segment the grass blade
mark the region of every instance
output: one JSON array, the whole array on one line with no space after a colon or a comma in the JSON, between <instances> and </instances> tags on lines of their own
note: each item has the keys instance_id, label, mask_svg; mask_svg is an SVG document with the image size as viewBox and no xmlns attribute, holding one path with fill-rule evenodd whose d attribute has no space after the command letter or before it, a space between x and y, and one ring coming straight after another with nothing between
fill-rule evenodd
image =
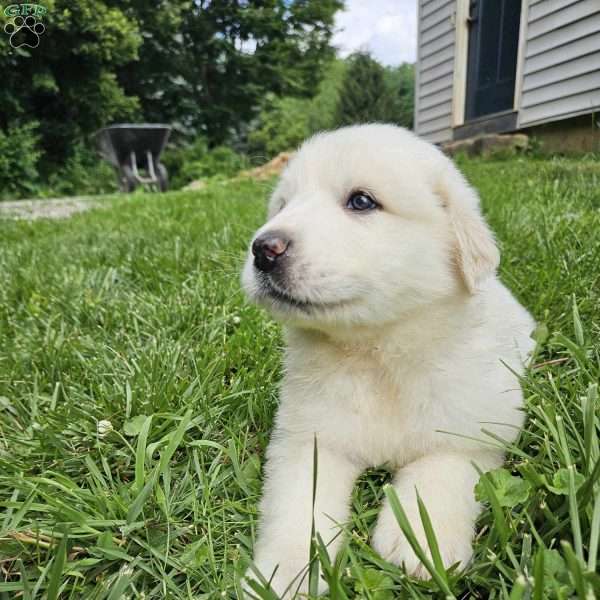
<instances>
[{"instance_id":1,"label":"grass blade","mask_svg":"<svg viewBox=\"0 0 600 600\"><path fill-rule=\"evenodd\" d=\"M580 317L575 295L573 293L572 298L572 311L574 328L575 338L579 346L584 346L585 342L583 328Z\"/></svg>"},{"instance_id":2,"label":"grass blade","mask_svg":"<svg viewBox=\"0 0 600 600\"><path fill-rule=\"evenodd\" d=\"M145 478L145 456L147 441L152 421L152 414L146 418L143 424L138 437L136 451L135 474L135 483L134 488L138 493L143 489Z\"/></svg>"},{"instance_id":3,"label":"grass blade","mask_svg":"<svg viewBox=\"0 0 600 600\"><path fill-rule=\"evenodd\" d=\"M523 597L527 588L527 583L525 577L520 574L516 579L510 594L509 600L521 600Z\"/></svg>"},{"instance_id":4,"label":"grass blade","mask_svg":"<svg viewBox=\"0 0 600 600\"><path fill-rule=\"evenodd\" d=\"M130 564L132 565L127 565L120 570L117 580L112 584L110 593L107 600L119 600L123 598L125 591L130 584L133 578L132 576L135 563Z\"/></svg>"},{"instance_id":5,"label":"grass blade","mask_svg":"<svg viewBox=\"0 0 600 600\"><path fill-rule=\"evenodd\" d=\"M62 533L62 537L58 546L49 575L49 580L47 592L47 600L57 600L62 580L62 576L66 562L66 552L68 536L68 531L65 526Z\"/></svg>"},{"instance_id":6,"label":"grass blade","mask_svg":"<svg viewBox=\"0 0 600 600\"><path fill-rule=\"evenodd\" d=\"M161 455L158 470L159 474L162 474L174 454L181 442L192 417L192 409L188 409L179 424L175 431L172 435L166 449L164 451Z\"/></svg>"},{"instance_id":7,"label":"grass blade","mask_svg":"<svg viewBox=\"0 0 600 600\"><path fill-rule=\"evenodd\" d=\"M584 398L583 414L584 432L584 452L588 474L592 471L595 464L598 460L598 435L596 425L595 409L598 403L598 383L589 385L586 396Z\"/></svg>"},{"instance_id":8,"label":"grass blade","mask_svg":"<svg viewBox=\"0 0 600 600\"><path fill-rule=\"evenodd\" d=\"M600 537L600 486L596 491L594 499L594 506L593 510L590 535L590 539L588 547L588 570L593 573L597 568L598 549Z\"/></svg>"},{"instance_id":9,"label":"grass blade","mask_svg":"<svg viewBox=\"0 0 600 600\"><path fill-rule=\"evenodd\" d=\"M23 587L23 597L22 595L23 600L32 600L31 589L30 590L29 582L26 570L23 561L19 558L18 562L22 585Z\"/></svg>"},{"instance_id":10,"label":"grass blade","mask_svg":"<svg viewBox=\"0 0 600 600\"><path fill-rule=\"evenodd\" d=\"M455 597L448 585L446 579L440 575L428 557L425 551L420 545L412 528L404 510L392 485L387 484L383 490L390 504L390 506L399 525L409 544L419 559L447 598L453 598Z\"/></svg>"},{"instance_id":11,"label":"grass blade","mask_svg":"<svg viewBox=\"0 0 600 600\"><path fill-rule=\"evenodd\" d=\"M312 504L312 513L311 534L309 554L309 593L313 596L318 595L319 575L319 567L317 545L315 519L315 510L317 489L318 471L318 447L316 433L314 437L313 454Z\"/></svg>"},{"instance_id":12,"label":"grass blade","mask_svg":"<svg viewBox=\"0 0 600 600\"><path fill-rule=\"evenodd\" d=\"M586 597L586 586L581 567L581 565L570 544L566 541L561 541L561 546L563 550L571 578L579 598L584 600Z\"/></svg>"},{"instance_id":13,"label":"grass blade","mask_svg":"<svg viewBox=\"0 0 600 600\"><path fill-rule=\"evenodd\" d=\"M533 577L533 595L532 600L544 600L544 580L545 576L544 567L544 555L545 551L544 548L540 548L535 557Z\"/></svg>"},{"instance_id":14,"label":"grass blade","mask_svg":"<svg viewBox=\"0 0 600 600\"><path fill-rule=\"evenodd\" d=\"M158 470L154 469L152 475L130 506L128 510L126 519L128 524L135 522L149 496L151 495L155 484L158 479Z\"/></svg>"},{"instance_id":15,"label":"grass blade","mask_svg":"<svg viewBox=\"0 0 600 600\"><path fill-rule=\"evenodd\" d=\"M494 523L498 532L503 548L508 543L509 535L509 530L505 520L505 516L496 493L496 491L490 477L487 473L483 473L476 465L474 465L480 475L480 479L484 487L488 501L490 502Z\"/></svg>"},{"instance_id":16,"label":"grass blade","mask_svg":"<svg viewBox=\"0 0 600 600\"><path fill-rule=\"evenodd\" d=\"M577 496L575 484L575 468L572 464L568 466L569 482L569 492L568 494L569 510L571 521L571 529L572 529L576 555L581 562L584 562L581 525L579 515L579 510L577 500Z\"/></svg>"},{"instance_id":17,"label":"grass blade","mask_svg":"<svg viewBox=\"0 0 600 600\"><path fill-rule=\"evenodd\" d=\"M435 569L441 578L448 584L447 576L438 544L429 515L423 502L416 489L417 501L420 516Z\"/></svg>"}]
</instances>

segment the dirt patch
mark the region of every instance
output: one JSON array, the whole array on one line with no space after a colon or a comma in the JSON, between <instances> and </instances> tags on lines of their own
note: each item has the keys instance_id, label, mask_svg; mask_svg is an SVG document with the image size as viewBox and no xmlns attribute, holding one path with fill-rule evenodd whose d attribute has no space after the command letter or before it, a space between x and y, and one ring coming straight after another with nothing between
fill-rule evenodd
<instances>
[{"instance_id":1,"label":"dirt patch","mask_svg":"<svg viewBox=\"0 0 600 600\"><path fill-rule=\"evenodd\" d=\"M86 211L94 207L96 203L79 198L68 198L64 199L38 200L26 200L6 202L0 202L0 218L19 219L26 220L49 219L65 219L69 218L74 214Z\"/></svg>"},{"instance_id":2,"label":"dirt patch","mask_svg":"<svg viewBox=\"0 0 600 600\"><path fill-rule=\"evenodd\" d=\"M294 155L294 152L282 152L267 163L255 168L240 172L240 176L244 177L248 177L259 180L267 179L280 174Z\"/></svg>"},{"instance_id":3,"label":"dirt patch","mask_svg":"<svg viewBox=\"0 0 600 600\"><path fill-rule=\"evenodd\" d=\"M204 189L207 185L206 181L200 180L197 180L193 181L184 187L183 190L188 191L196 191Z\"/></svg>"}]
</instances>

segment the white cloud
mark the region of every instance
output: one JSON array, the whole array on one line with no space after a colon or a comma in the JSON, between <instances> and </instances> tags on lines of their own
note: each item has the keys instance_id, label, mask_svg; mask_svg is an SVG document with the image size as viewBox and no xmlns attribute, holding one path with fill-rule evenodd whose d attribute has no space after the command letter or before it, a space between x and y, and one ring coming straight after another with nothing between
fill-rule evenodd
<instances>
[{"instance_id":1,"label":"white cloud","mask_svg":"<svg viewBox=\"0 0 600 600\"><path fill-rule=\"evenodd\" d=\"M397 65L403 62L414 62L416 58L416 34L417 30L416 17L417 0L346 0L346 7L336 15L335 31L332 42L341 56L346 56L356 50L367 50L380 62L387 65Z\"/></svg>"}]
</instances>

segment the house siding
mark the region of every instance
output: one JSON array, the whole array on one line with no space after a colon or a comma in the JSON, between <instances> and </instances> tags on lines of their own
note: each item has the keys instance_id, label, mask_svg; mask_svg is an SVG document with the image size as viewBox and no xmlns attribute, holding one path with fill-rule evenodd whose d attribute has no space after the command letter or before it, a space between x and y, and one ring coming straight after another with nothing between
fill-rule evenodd
<instances>
[{"instance_id":1,"label":"house siding","mask_svg":"<svg viewBox=\"0 0 600 600\"><path fill-rule=\"evenodd\" d=\"M539 0L530 3L523 77L518 126L522 127L541 124L590 112L600 109L600 0Z\"/></svg>"},{"instance_id":2,"label":"house siding","mask_svg":"<svg viewBox=\"0 0 600 600\"><path fill-rule=\"evenodd\" d=\"M454 63L455 28L452 17L456 6L456 0L418 0L418 58L415 93L415 132L432 142L446 141L452 139L452 99Z\"/></svg>"},{"instance_id":3,"label":"house siding","mask_svg":"<svg viewBox=\"0 0 600 600\"><path fill-rule=\"evenodd\" d=\"M517 127L522 128L589 113L600 110L600 0L521 0L528 3L524 31L523 59L516 73L523 73L516 84L516 108L518 115ZM415 131L424 138L437 143L453 139L453 101L461 102L461 93L454 89L454 71L456 67L456 32L453 16L457 8L457 0L418 0L418 42L415 95ZM458 85L464 85L459 67L457 73Z\"/></svg>"}]
</instances>

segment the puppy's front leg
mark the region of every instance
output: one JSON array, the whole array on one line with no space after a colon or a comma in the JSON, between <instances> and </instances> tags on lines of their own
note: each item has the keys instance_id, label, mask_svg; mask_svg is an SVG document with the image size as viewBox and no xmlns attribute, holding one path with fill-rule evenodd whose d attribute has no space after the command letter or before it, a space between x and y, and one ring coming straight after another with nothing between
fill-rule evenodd
<instances>
[{"instance_id":1,"label":"puppy's front leg","mask_svg":"<svg viewBox=\"0 0 600 600\"><path fill-rule=\"evenodd\" d=\"M306 592L308 587L307 569L309 561L310 542L313 513L313 460L314 448L312 438L291 439L276 432L268 450L258 540L256 545L254 562L264 577L271 582L272 588L281 596L287 588L289 598L299 591ZM329 449L324 444L319 444L315 509L314 510L315 528L328 546L329 555L334 556L339 546L341 532L337 525L346 521L349 511L349 500L354 481L360 471L359 467L340 454ZM325 589L321 581L321 592Z\"/></svg>"},{"instance_id":2,"label":"puppy's front leg","mask_svg":"<svg viewBox=\"0 0 600 600\"><path fill-rule=\"evenodd\" d=\"M474 487L478 479L478 474L470 461L476 462L484 469L495 467L503 460L499 454L483 455L476 457L458 454L433 454L412 462L398 472L393 485L410 523L422 548L429 554L428 547L419 512L416 494L417 490L430 516L444 564L446 568L459 561L464 568L471 559L474 524L480 509L474 494ZM399 565L404 564L408 573L421 578L429 578L428 574L403 535L387 500L383 506L373 536L373 548L387 560Z\"/></svg>"}]
</instances>

